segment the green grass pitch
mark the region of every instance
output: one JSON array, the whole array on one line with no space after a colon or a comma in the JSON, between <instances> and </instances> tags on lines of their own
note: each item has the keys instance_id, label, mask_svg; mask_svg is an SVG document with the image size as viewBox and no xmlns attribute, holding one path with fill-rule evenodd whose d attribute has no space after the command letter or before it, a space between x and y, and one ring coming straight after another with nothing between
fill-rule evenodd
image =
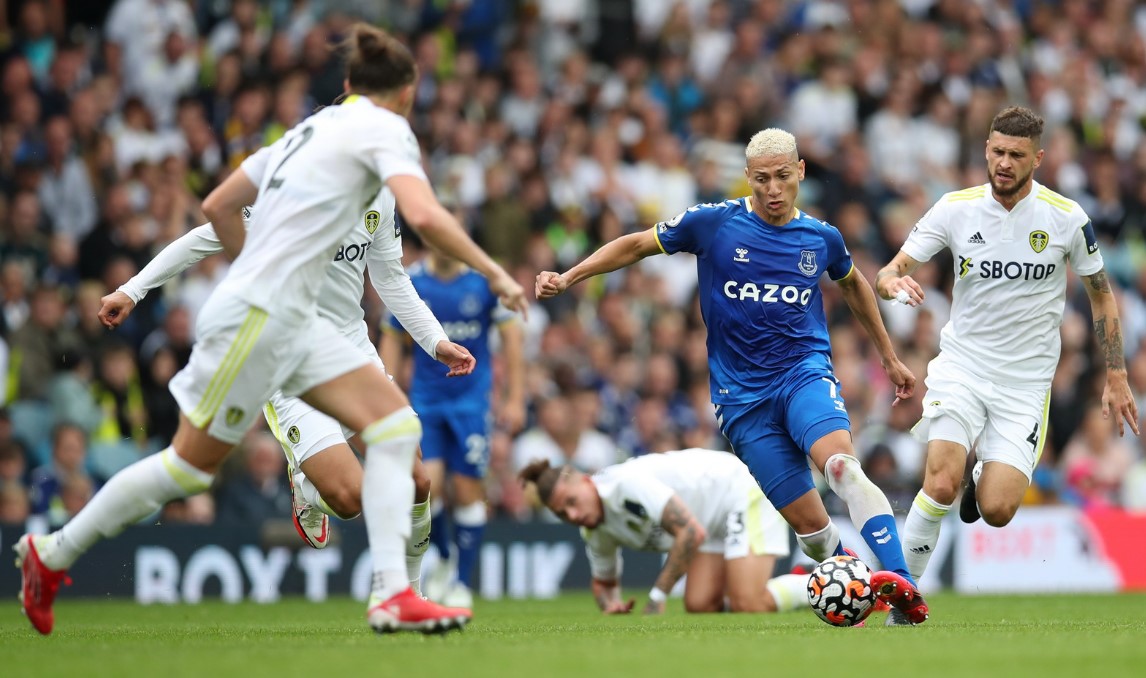
<instances>
[{"instance_id":1,"label":"green grass pitch","mask_svg":"<svg viewBox=\"0 0 1146 678\"><path fill-rule=\"evenodd\" d=\"M141 676L213 678L385 676L431 677L506 676L814 676L818 675L933 676L1146 676L1146 595L1011 597L931 596L933 618L920 628L883 628L883 615L874 615L865 629L831 629L808 612L766 616L684 615L677 600L663 618L602 617L584 593L547 601L479 602L474 623L467 630L444 637L376 636L365 626L363 605L346 599L317 604L291 599L273 605L205 603L197 606L143 606L121 601L62 601L57 608L57 631L48 639L35 634L15 604L0 604L0 674L6 677Z\"/></svg>"}]
</instances>

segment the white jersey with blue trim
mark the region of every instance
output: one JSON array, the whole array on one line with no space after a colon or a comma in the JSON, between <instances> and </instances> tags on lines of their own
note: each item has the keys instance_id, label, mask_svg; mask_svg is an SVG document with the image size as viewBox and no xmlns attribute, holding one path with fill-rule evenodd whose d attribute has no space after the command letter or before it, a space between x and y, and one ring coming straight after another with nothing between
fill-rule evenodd
<instances>
[{"instance_id":1,"label":"white jersey with blue trim","mask_svg":"<svg viewBox=\"0 0 1146 678\"><path fill-rule=\"evenodd\" d=\"M946 194L919 220L901 250L917 261L926 262L945 247L953 254L955 279L950 319L941 331L940 350L968 374L992 381L1041 391L1048 387L1057 366L1061 349L1060 330L1065 305L1068 264L1079 276L1089 276L1103 269L1103 261L1090 219L1076 202L1064 197L1032 180L1032 191L1008 212L993 196L989 183Z\"/></svg>"}]
</instances>

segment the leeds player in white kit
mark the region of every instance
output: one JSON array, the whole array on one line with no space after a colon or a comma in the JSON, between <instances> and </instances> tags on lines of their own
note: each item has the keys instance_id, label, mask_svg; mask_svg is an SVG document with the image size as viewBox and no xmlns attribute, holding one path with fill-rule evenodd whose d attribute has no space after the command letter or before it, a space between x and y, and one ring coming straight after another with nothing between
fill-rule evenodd
<instances>
[{"instance_id":1,"label":"leeds player in white kit","mask_svg":"<svg viewBox=\"0 0 1146 678\"><path fill-rule=\"evenodd\" d=\"M691 612L720 612L727 606L733 612L772 612L807 608L806 575L787 575L771 578L776 558L789 555L789 528L763 494L746 466L731 453L696 448L666 453L644 455L603 469L590 477L570 467L551 468L547 460L536 461L524 468L518 476L536 485L540 499L562 520L581 527L591 568L594 597L604 613L628 613L635 603L622 601L620 586L622 570L621 547L669 554L650 594L645 613L663 613L666 597L682 576L687 574L684 597L685 610Z\"/></svg>"},{"instance_id":2,"label":"leeds player in white kit","mask_svg":"<svg viewBox=\"0 0 1146 678\"><path fill-rule=\"evenodd\" d=\"M1090 220L1078 204L1033 181L1032 175L1044 156L1038 145L1044 121L1027 108L1013 107L1001 111L993 121L986 147L989 183L945 195L917 224L897 255L876 277L880 296L915 306L923 302L923 290L909 274L945 247L953 253L955 278L950 322L941 330L940 353L928 366L923 418L914 431L928 441L924 486L915 499L902 534L908 568L916 579L921 577L938 539L940 522L957 496L972 447L978 460L970 470L959 515L968 523L981 517L993 527L1005 526L1016 513L1044 447L1051 383L1060 355L1060 336L1069 267L1084 279L1100 347L1106 358L1107 378L1103 398L1104 415L1113 411L1121 435L1124 421L1138 434L1136 405L1127 381L1119 316Z\"/></svg>"},{"instance_id":3,"label":"leeds player in white kit","mask_svg":"<svg viewBox=\"0 0 1146 678\"><path fill-rule=\"evenodd\" d=\"M172 380L171 389L182 411L179 429L170 447L121 470L64 528L43 537L23 536L15 547L23 570L23 609L38 632L49 634L54 625L53 601L68 567L99 539L113 536L171 500L207 490L220 464L276 390L302 399L360 434L366 446L362 504L374 570L367 620L376 631L432 631L460 627L472 616L468 610L445 608L419 598L408 585L404 558L414 491L411 473L422 428L404 395L330 320L317 315L317 298L336 249L383 186L390 188L405 220L432 242L486 275L508 308L525 310L524 291L468 238L461 226L437 201L421 167L420 149L406 120L414 98L416 68L408 49L379 29L359 23L350 30L346 88L352 95L341 105L324 109L288 132L273 148L264 177L251 178L240 168L205 199L203 207L227 253L236 258L226 277L201 310L191 362ZM259 207L248 233L243 227L241 210L257 198ZM470 365L461 359L450 367L460 373Z\"/></svg>"},{"instance_id":4,"label":"leeds player in white kit","mask_svg":"<svg viewBox=\"0 0 1146 678\"><path fill-rule=\"evenodd\" d=\"M394 216L395 202L389 190L383 188L336 251L318 300L318 315L327 318L380 369L385 369L369 337L360 300L368 268L371 282L385 304L424 351L446 364L465 355L467 349L449 341L443 328L418 295L402 265L402 238ZM264 408L264 416L287 456L293 497L294 523L305 543L315 548L324 548L329 542L328 515L349 519L361 513L362 469L347 441L353 434L335 420L298 399L276 391ZM145 295L206 257L223 250L212 226L204 223L168 245L134 277L103 299L99 317L108 328L119 327ZM407 569L411 584L417 592L421 558L427 548L430 525L428 502L430 478L418 461L414 473L416 490L411 534L407 543ZM263 176L270 150L265 147L246 160L242 167L249 177Z\"/></svg>"}]
</instances>

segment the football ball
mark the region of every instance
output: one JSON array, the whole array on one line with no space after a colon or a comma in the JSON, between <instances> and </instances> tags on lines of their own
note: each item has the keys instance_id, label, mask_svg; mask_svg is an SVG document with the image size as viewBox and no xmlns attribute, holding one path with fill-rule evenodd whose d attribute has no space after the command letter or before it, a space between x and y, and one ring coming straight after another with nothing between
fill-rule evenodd
<instances>
[{"instance_id":1,"label":"football ball","mask_svg":"<svg viewBox=\"0 0 1146 678\"><path fill-rule=\"evenodd\" d=\"M847 627L859 624L870 614L876 604L876 596L871 584L871 572L863 562L851 556L833 556L819 564L810 575L807 586L809 602L813 610L823 621L834 626Z\"/></svg>"}]
</instances>

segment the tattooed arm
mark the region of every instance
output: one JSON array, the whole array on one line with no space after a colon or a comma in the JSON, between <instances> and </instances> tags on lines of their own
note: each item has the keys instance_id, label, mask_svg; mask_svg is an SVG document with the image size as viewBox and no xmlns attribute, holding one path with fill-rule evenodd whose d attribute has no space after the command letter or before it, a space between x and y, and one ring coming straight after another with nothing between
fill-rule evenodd
<instances>
[{"instance_id":1,"label":"tattooed arm","mask_svg":"<svg viewBox=\"0 0 1146 678\"><path fill-rule=\"evenodd\" d=\"M1117 304L1106 273L1103 268L1092 275L1083 277L1086 283L1086 289L1091 305L1094 328L1105 363L1107 375L1102 401L1104 417L1109 418L1112 410L1117 421L1120 437L1125 431L1124 421L1137 436L1139 432L1137 405L1129 386L1124 358L1124 347Z\"/></svg>"},{"instance_id":2,"label":"tattooed arm","mask_svg":"<svg viewBox=\"0 0 1146 678\"><path fill-rule=\"evenodd\" d=\"M591 584L594 598L600 610L606 614L624 614L630 612L635 604L635 598L624 601L621 597L621 589L618 580L606 581L593 578Z\"/></svg>"},{"instance_id":3,"label":"tattooed arm","mask_svg":"<svg viewBox=\"0 0 1146 678\"><path fill-rule=\"evenodd\" d=\"M706 531L678 495L674 495L667 503L662 514L661 526L674 537L674 542L669 551L667 559L654 585L654 591L659 591L661 595L652 595L644 610L645 614L658 614L663 612L665 607L664 598L687 571L699 547L706 538Z\"/></svg>"}]
</instances>

